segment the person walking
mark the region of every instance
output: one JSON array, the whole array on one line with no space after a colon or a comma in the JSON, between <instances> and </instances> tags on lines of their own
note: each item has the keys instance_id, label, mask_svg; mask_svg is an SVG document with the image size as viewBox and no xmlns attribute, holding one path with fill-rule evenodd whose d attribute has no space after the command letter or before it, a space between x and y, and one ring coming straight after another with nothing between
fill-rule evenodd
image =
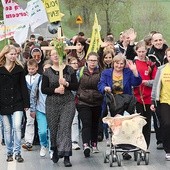
<instances>
[{"instance_id":1,"label":"person walking","mask_svg":"<svg viewBox=\"0 0 170 170\"><path fill-rule=\"evenodd\" d=\"M157 68L155 64L148 60L150 59L146 56L147 50L147 49L146 45L144 41L140 41L136 44L135 49L137 55L134 60L135 63L137 68L142 78L142 83L138 87L134 87L134 94L137 100L136 107L137 113L139 113L146 118L146 120L147 124L143 127L143 132L147 145L148 148L150 144L151 125L151 117L153 113L150 108L151 102L151 92L154 79L156 74Z\"/></svg>"},{"instance_id":2,"label":"person walking","mask_svg":"<svg viewBox=\"0 0 170 170\"><path fill-rule=\"evenodd\" d=\"M15 154L15 159L19 162L23 162L24 160L21 155L21 125L23 113L24 110L28 110L29 106L29 98L25 77L25 73L23 68L18 64L17 59L17 53L16 48L12 45L6 45L2 50L0 54L0 108L0 113L2 116L2 118L4 126L4 134L7 153L7 162L13 161L13 154Z\"/></svg>"},{"instance_id":3,"label":"person walking","mask_svg":"<svg viewBox=\"0 0 170 170\"><path fill-rule=\"evenodd\" d=\"M166 64L159 67L158 66L158 70L156 74L153 86L151 96L152 103L151 107L150 107L152 111L156 111L155 110L157 106L157 101L160 101L160 117L162 128L162 139L164 151L166 152L165 159L169 161L170 161L170 113L169 115L170 111L170 48L167 48L165 53L168 61Z\"/></svg>"},{"instance_id":4,"label":"person walking","mask_svg":"<svg viewBox=\"0 0 170 170\"><path fill-rule=\"evenodd\" d=\"M142 83L142 79L136 67L136 64L132 62L134 61L128 60L130 61L126 60L125 56L119 53L119 54L114 57L113 60L113 68L107 69L104 70L101 74L100 80L98 84L98 89L103 95L108 93L108 94L112 93L115 97L116 105L115 109L112 104L112 108L110 107L111 116L116 116L114 115L119 114L123 115L126 110L129 114L133 114L135 110L135 106L136 102L134 95L133 97L132 89L134 86L138 86ZM127 152L123 152L122 157L123 155L123 159L127 160L131 159L131 154L130 156ZM106 98L105 101L106 103Z\"/></svg>"},{"instance_id":5,"label":"person walking","mask_svg":"<svg viewBox=\"0 0 170 170\"><path fill-rule=\"evenodd\" d=\"M42 85L41 87L42 93L47 95L46 102L46 111L47 121L50 131L51 146L51 150L53 150L53 155L52 159L54 163L57 163L59 159L60 158L64 157L64 163L65 167L69 167L73 165L71 164L70 160L70 156L73 154L72 153L71 128L73 119L75 114L75 109L74 96L71 91L72 90L77 90L78 86L78 82L76 76L76 74L72 67L66 65L64 69L63 70L63 74L64 78L59 78L59 56L56 50L52 50L51 53L50 58L52 62L52 66L45 71L42 78Z\"/></svg>"},{"instance_id":6,"label":"person walking","mask_svg":"<svg viewBox=\"0 0 170 170\"><path fill-rule=\"evenodd\" d=\"M98 130L99 120L101 109L101 105L103 100L103 96L98 92L97 85L99 81L100 77L100 71L97 65L98 65L98 54L94 52L92 52L88 54L87 59L87 67L84 67L84 69L82 73L82 75L80 75L79 88L77 92L77 97L78 99L77 104L77 108L81 122L82 122L82 134L83 150L85 158L90 156L90 151L91 151L90 147L92 147L93 154L94 153L98 153L97 142Z\"/></svg>"}]
</instances>

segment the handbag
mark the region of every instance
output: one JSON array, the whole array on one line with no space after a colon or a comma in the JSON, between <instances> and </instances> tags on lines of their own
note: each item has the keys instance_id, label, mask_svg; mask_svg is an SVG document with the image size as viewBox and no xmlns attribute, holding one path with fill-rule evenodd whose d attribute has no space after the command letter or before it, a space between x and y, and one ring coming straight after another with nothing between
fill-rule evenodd
<instances>
[{"instance_id":1,"label":"handbag","mask_svg":"<svg viewBox=\"0 0 170 170\"><path fill-rule=\"evenodd\" d=\"M107 106L108 106L112 117L113 117L117 114L119 114L123 115L124 111L126 111L130 114L133 114L135 111L136 103L137 101L134 95L124 94L115 94L115 95L111 93L106 92L105 94L106 102Z\"/></svg>"}]
</instances>

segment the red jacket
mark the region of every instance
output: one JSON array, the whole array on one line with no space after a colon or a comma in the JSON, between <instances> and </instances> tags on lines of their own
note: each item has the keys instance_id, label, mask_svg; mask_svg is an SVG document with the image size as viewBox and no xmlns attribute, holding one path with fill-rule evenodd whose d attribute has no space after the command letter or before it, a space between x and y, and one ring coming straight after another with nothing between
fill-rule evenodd
<instances>
[{"instance_id":1,"label":"red jacket","mask_svg":"<svg viewBox=\"0 0 170 170\"><path fill-rule=\"evenodd\" d=\"M135 61L137 69L139 72L142 78L142 80L153 80L155 77L157 69L156 65L149 61L141 61L137 59ZM151 93L152 87L148 86L147 86L142 83L140 86L134 88L134 94L137 100L137 102L142 103L143 103L142 100L144 101L144 104L151 104ZM151 70L149 71L148 67L150 66Z\"/></svg>"}]
</instances>

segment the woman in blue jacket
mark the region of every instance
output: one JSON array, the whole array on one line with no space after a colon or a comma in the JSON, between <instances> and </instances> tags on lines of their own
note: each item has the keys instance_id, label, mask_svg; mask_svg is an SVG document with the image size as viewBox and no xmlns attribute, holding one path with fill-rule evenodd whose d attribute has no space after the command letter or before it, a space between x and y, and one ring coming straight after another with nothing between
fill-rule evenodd
<instances>
[{"instance_id":1,"label":"woman in blue jacket","mask_svg":"<svg viewBox=\"0 0 170 170\"><path fill-rule=\"evenodd\" d=\"M102 72L101 76L100 81L98 84L98 90L103 94L106 92L113 92L113 94L122 94L120 93L132 95L132 87L134 86L138 86L140 85L142 81L141 77L138 72L136 66L132 61L128 60L124 59L126 58L121 54L119 54L115 56L113 60L113 68L107 69Z\"/></svg>"},{"instance_id":2,"label":"woman in blue jacket","mask_svg":"<svg viewBox=\"0 0 170 170\"><path fill-rule=\"evenodd\" d=\"M100 80L98 84L98 90L103 94L107 93L111 93L115 95L116 103L116 111L114 114L120 113L118 114L123 114L125 110L128 111L128 109L131 110L131 114L134 111L135 105L131 106L127 106L127 102L128 103L130 104L128 105L135 104L134 97L132 94L133 85L134 86L138 86L141 84L142 80L142 79L137 70L135 63L132 62L134 61L126 60L125 55L119 54L113 58L113 68L108 69L104 70L101 74ZM125 159L129 159L132 157L126 153L123 153L123 158ZM105 105L104 107L106 107L106 102ZM116 97L119 96L119 98ZM119 99L119 101L116 100ZM121 95L116 95L119 94ZM131 101L133 100L134 102ZM126 109L125 107L126 105Z\"/></svg>"}]
</instances>

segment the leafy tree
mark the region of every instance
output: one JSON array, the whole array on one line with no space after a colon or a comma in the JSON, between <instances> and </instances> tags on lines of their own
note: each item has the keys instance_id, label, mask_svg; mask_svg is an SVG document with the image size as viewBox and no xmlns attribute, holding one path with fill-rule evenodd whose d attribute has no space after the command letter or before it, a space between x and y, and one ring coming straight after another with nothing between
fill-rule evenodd
<instances>
[{"instance_id":1,"label":"leafy tree","mask_svg":"<svg viewBox=\"0 0 170 170\"><path fill-rule=\"evenodd\" d=\"M2 1L0 1L0 20L3 20L3 12Z\"/></svg>"}]
</instances>

